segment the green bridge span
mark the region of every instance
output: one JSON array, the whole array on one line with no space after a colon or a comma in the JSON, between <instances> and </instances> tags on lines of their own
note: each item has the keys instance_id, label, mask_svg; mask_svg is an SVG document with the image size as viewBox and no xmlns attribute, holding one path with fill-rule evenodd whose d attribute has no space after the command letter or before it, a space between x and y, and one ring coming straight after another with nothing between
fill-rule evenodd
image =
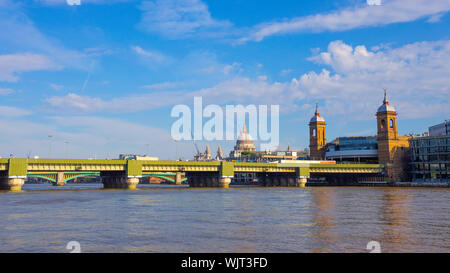
<instances>
[{"instance_id":1,"label":"green bridge span","mask_svg":"<svg viewBox=\"0 0 450 273\"><path fill-rule=\"evenodd\" d=\"M295 163L261 163L214 161L155 161L133 160L94 160L72 159L36 159L11 158L7 159L0 159L0 189L9 190L20 190L27 177L40 177L51 181L56 185L63 185L68 181L77 177L86 176L101 176L105 188L124 188L135 189L141 177L155 176L164 178L177 184L181 184L184 179L192 187L228 187L235 173L256 173L260 184L264 186L305 186L309 177L325 177L330 180L348 179L357 180L363 180L369 177L380 177L384 170L383 166L378 164L327 164Z\"/></svg>"}]
</instances>

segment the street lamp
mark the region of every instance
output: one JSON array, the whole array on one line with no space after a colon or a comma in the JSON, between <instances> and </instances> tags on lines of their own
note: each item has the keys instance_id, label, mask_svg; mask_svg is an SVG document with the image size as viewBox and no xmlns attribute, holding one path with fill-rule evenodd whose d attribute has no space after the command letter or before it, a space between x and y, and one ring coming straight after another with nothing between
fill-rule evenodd
<instances>
[{"instance_id":1,"label":"street lamp","mask_svg":"<svg viewBox=\"0 0 450 273\"><path fill-rule=\"evenodd\" d=\"M63 142L65 143L65 154L67 160L68 158L68 147L69 141L68 141Z\"/></svg>"},{"instance_id":2,"label":"street lamp","mask_svg":"<svg viewBox=\"0 0 450 273\"><path fill-rule=\"evenodd\" d=\"M53 135L48 135L49 141L49 149L48 158L51 158L51 149L52 139Z\"/></svg>"},{"instance_id":3,"label":"street lamp","mask_svg":"<svg viewBox=\"0 0 450 273\"><path fill-rule=\"evenodd\" d=\"M110 138L108 138L110 137L106 138L107 144L106 143L107 147L107 158L105 159L109 159L109 142Z\"/></svg>"},{"instance_id":4,"label":"street lamp","mask_svg":"<svg viewBox=\"0 0 450 273\"><path fill-rule=\"evenodd\" d=\"M151 144L145 144L145 145L147 148L147 155L148 157L150 153L149 152L149 145Z\"/></svg>"},{"instance_id":5,"label":"street lamp","mask_svg":"<svg viewBox=\"0 0 450 273\"><path fill-rule=\"evenodd\" d=\"M175 148L176 156L175 160L178 161L178 140L174 140L175 142Z\"/></svg>"}]
</instances>

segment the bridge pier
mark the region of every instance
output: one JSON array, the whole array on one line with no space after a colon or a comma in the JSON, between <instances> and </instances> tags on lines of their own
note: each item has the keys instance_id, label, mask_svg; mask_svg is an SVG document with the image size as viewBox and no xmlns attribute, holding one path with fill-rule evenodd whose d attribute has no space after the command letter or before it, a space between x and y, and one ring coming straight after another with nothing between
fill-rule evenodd
<instances>
[{"instance_id":1,"label":"bridge pier","mask_svg":"<svg viewBox=\"0 0 450 273\"><path fill-rule=\"evenodd\" d=\"M177 172L175 178L175 184L177 185L181 185L182 183L181 172Z\"/></svg>"},{"instance_id":2,"label":"bridge pier","mask_svg":"<svg viewBox=\"0 0 450 273\"><path fill-rule=\"evenodd\" d=\"M19 191L21 191L23 186L25 182L26 176L3 176L5 177L0 177L0 190Z\"/></svg>"},{"instance_id":3,"label":"bridge pier","mask_svg":"<svg viewBox=\"0 0 450 273\"><path fill-rule=\"evenodd\" d=\"M64 186L66 183L64 179L64 172L58 172L57 175L56 182L52 182L53 186Z\"/></svg>"},{"instance_id":4,"label":"bridge pier","mask_svg":"<svg viewBox=\"0 0 450 273\"><path fill-rule=\"evenodd\" d=\"M299 177L298 179L297 177L296 185L297 187L301 187L302 188L306 187L307 179L307 177Z\"/></svg>"},{"instance_id":5,"label":"bridge pier","mask_svg":"<svg viewBox=\"0 0 450 273\"><path fill-rule=\"evenodd\" d=\"M219 184L218 186L222 188L229 188L229 186L231 182L231 177L219 177Z\"/></svg>"},{"instance_id":6,"label":"bridge pier","mask_svg":"<svg viewBox=\"0 0 450 273\"><path fill-rule=\"evenodd\" d=\"M260 181L260 185L262 186L269 187L305 187L307 182L308 177L306 176L296 176L293 174L288 174L280 173L276 174L272 173L271 174L267 173L264 173L259 175L258 180Z\"/></svg>"},{"instance_id":7,"label":"bridge pier","mask_svg":"<svg viewBox=\"0 0 450 273\"><path fill-rule=\"evenodd\" d=\"M197 173L191 172L193 173L186 173L186 175L190 187L210 187L229 188L229 186L231 182L231 177L227 176L221 176L216 173L199 172Z\"/></svg>"},{"instance_id":8,"label":"bridge pier","mask_svg":"<svg viewBox=\"0 0 450 273\"><path fill-rule=\"evenodd\" d=\"M138 184L139 184L139 177L135 176L128 176L117 174L112 173L108 173L104 174L101 174L101 180L105 189L136 189Z\"/></svg>"}]
</instances>

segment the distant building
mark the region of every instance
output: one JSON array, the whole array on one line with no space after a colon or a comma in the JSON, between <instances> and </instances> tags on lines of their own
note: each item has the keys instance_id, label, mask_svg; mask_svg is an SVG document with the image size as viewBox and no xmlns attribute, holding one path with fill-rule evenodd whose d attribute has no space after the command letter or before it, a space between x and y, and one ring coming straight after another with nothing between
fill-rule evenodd
<instances>
[{"instance_id":1,"label":"distant building","mask_svg":"<svg viewBox=\"0 0 450 273\"><path fill-rule=\"evenodd\" d=\"M243 155L253 155L256 150L253 139L249 133L247 132L247 128L245 122L244 124L243 131L241 132L239 137L234 148L230 153L229 157L232 159L236 159L241 157Z\"/></svg>"},{"instance_id":2,"label":"distant building","mask_svg":"<svg viewBox=\"0 0 450 273\"><path fill-rule=\"evenodd\" d=\"M244 124L243 130L240 135L233 150L230 152L229 156L226 160L230 161L249 162L270 162L282 160L290 160L305 159L309 156L303 151L291 150L290 146L287 147L287 150L265 151L257 151L252 137L247 131L246 125Z\"/></svg>"},{"instance_id":3,"label":"distant building","mask_svg":"<svg viewBox=\"0 0 450 273\"><path fill-rule=\"evenodd\" d=\"M287 147L287 150L267 151L257 151L252 137L247 131L246 123L244 125L243 130L240 135L233 150L230 152L229 157L225 159L229 161L244 162L271 162L285 160L290 160L305 159L309 156L305 151L301 151L291 150L290 146ZM238 173L236 172L232 180L232 184L246 185L253 184L257 184L257 178L256 173Z\"/></svg>"},{"instance_id":4,"label":"distant building","mask_svg":"<svg viewBox=\"0 0 450 273\"><path fill-rule=\"evenodd\" d=\"M311 119L309 124L310 132L310 143L309 147L310 151L310 158L313 160L320 160L324 159L325 155L326 137L326 126L325 119L319 115L318 106L316 103L316 108L314 116Z\"/></svg>"},{"instance_id":5,"label":"distant building","mask_svg":"<svg viewBox=\"0 0 450 273\"><path fill-rule=\"evenodd\" d=\"M376 136L356 136L354 137L340 137L334 140L326 145L325 160L333 160L340 163L378 163L378 145Z\"/></svg>"},{"instance_id":6,"label":"distant building","mask_svg":"<svg viewBox=\"0 0 450 273\"><path fill-rule=\"evenodd\" d=\"M411 154L411 161L410 161L412 181L415 182L450 182L450 135L445 136L414 137L410 140Z\"/></svg>"},{"instance_id":7,"label":"distant building","mask_svg":"<svg viewBox=\"0 0 450 273\"><path fill-rule=\"evenodd\" d=\"M450 134L450 124L448 120L445 120L445 122L429 127L429 136L449 136Z\"/></svg>"},{"instance_id":8,"label":"distant building","mask_svg":"<svg viewBox=\"0 0 450 273\"><path fill-rule=\"evenodd\" d=\"M413 182L450 182L450 137L448 120L444 121L446 122L429 127L429 133L422 136L415 136L410 141L411 152L410 171Z\"/></svg>"},{"instance_id":9,"label":"distant building","mask_svg":"<svg viewBox=\"0 0 450 273\"><path fill-rule=\"evenodd\" d=\"M194 156L194 160L197 161L212 161L212 158L211 151L208 143L206 146L205 152L203 153L198 153L198 154Z\"/></svg>"},{"instance_id":10,"label":"distant building","mask_svg":"<svg viewBox=\"0 0 450 273\"><path fill-rule=\"evenodd\" d=\"M217 152L216 156L216 160L220 161L224 159L223 152L220 144L219 143Z\"/></svg>"},{"instance_id":11,"label":"distant building","mask_svg":"<svg viewBox=\"0 0 450 273\"><path fill-rule=\"evenodd\" d=\"M404 181L408 181L409 140L411 136L399 136L397 130L397 113L394 107L389 104L385 89L384 99L382 104L378 109L376 114L377 120L377 133L376 137L372 136L362 137L340 137L327 144L326 139L326 124L324 118L320 116L317 106L315 114L309 123L310 133L310 156L312 160L334 160L340 162L378 163L383 164L390 182Z\"/></svg>"},{"instance_id":12,"label":"distant building","mask_svg":"<svg viewBox=\"0 0 450 273\"><path fill-rule=\"evenodd\" d=\"M384 165L390 182L393 182L408 181L408 171L407 173L409 157L409 142L410 136L399 136L397 129L397 113L394 107L389 104L385 89L383 104L378 109L376 114L377 118L377 131L378 155L379 163Z\"/></svg>"},{"instance_id":13,"label":"distant building","mask_svg":"<svg viewBox=\"0 0 450 273\"><path fill-rule=\"evenodd\" d=\"M120 154L119 156L119 160L144 160L155 161L160 159L157 157L152 157L144 155L145 156L130 154Z\"/></svg>"}]
</instances>

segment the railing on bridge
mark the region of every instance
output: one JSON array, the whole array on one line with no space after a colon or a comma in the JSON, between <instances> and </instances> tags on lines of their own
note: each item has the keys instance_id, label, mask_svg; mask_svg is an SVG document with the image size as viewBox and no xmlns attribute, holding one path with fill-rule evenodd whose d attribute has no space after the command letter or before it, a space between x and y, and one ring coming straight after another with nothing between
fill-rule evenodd
<instances>
[{"instance_id":1,"label":"railing on bridge","mask_svg":"<svg viewBox=\"0 0 450 273\"><path fill-rule=\"evenodd\" d=\"M180 179L189 180L189 177L211 176L218 177L211 180L220 183L229 184L235 172L250 173L258 173L262 175L281 175L294 176L298 178L308 178L312 174L351 174L356 175L379 174L383 173L383 166L378 164L316 164L295 162L271 163L232 162L222 161L155 161L133 160L94 160L72 159L33 159L12 158L8 159L0 159L0 188L20 187L26 177L40 177L56 183L64 183L76 177L98 175L104 177L114 188L116 184L138 183L139 178L151 176L158 176L169 181L180 182ZM185 177L181 179L183 173Z\"/></svg>"}]
</instances>

